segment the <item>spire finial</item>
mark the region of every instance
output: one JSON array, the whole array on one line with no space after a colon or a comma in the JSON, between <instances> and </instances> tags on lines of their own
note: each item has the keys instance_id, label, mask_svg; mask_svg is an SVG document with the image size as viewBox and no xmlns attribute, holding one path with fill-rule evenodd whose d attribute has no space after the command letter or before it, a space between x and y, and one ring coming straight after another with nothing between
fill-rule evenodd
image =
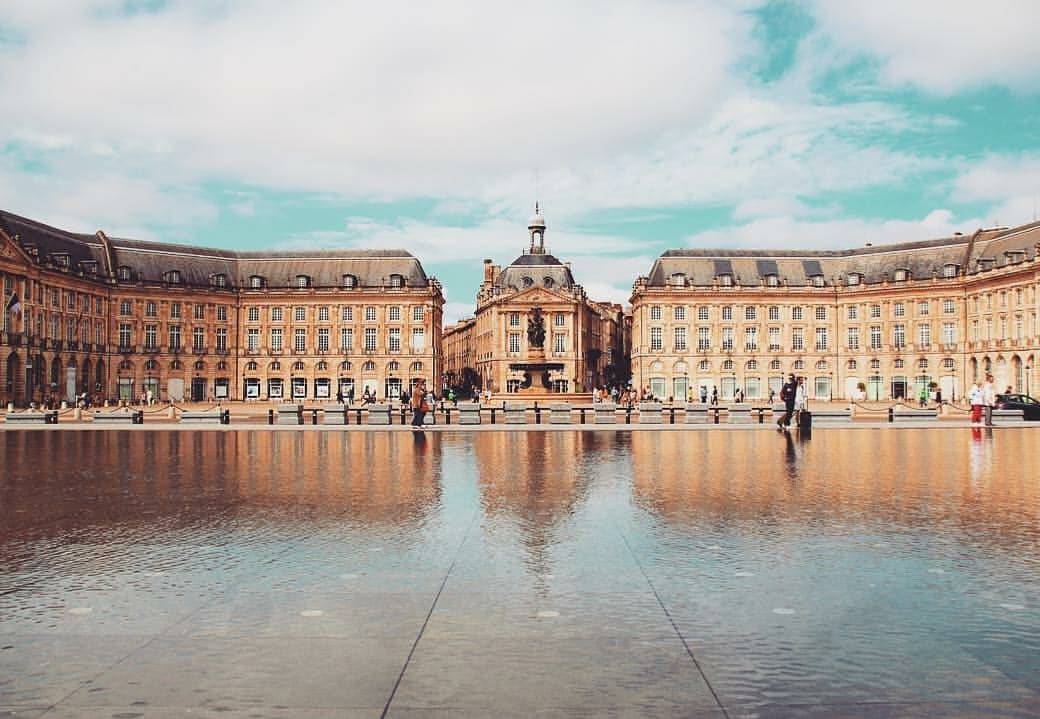
<instances>
[{"instance_id":1,"label":"spire finial","mask_svg":"<svg viewBox=\"0 0 1040 719\"><path fill-rule=\"evenodd\" d=\"M536 199L535 208L535 213L536 215L540 214L540 210L539 203Z\"/></svg>"}]
</instances>

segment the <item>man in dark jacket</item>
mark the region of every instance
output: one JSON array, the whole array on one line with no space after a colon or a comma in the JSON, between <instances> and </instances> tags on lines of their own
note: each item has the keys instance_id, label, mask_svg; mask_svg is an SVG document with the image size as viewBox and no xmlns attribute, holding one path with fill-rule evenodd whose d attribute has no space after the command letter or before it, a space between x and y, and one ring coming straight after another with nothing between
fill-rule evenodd
<instances>
[{"instance_id":1,"label":"man in dark jacket","mask_svg":"<svg viewBox=\"0 0 1040 719\"><path fill-rule=\"evenodd\" d=\"M777 421L778 429L785 431L789 428L794 412L797 389L797 385L794 374L790 374L787 381L782 387L780 394L780 398L785 404L785 415Z\"/></svg>"}]
</instances>

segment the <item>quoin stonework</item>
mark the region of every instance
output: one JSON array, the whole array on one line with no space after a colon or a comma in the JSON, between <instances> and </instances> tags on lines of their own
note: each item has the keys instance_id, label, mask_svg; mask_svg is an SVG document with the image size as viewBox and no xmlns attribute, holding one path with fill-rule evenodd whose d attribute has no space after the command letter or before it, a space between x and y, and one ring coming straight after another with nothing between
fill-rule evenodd
<instances>
[{"instance_id":1,"label":"quoin stonework","mask_svg":"<svg viewBox=\"0 0 1040 719\"><path fill-rule=\"evenodd\" d=\"M394 398L420 378L436 391L445 387L503 395L574 395L629 382L640 393L682 402L715 391L726 402L740 389L748 400L765 400L789 372L806 378L810 397L820 400L897 400L938 389L946 400L961 401L971 383L991 372L999 389L1035 394L1040 350L1040 223L907 243L821 251L681 249L664 252L634 284L629 309L589 298L566 264L545 249L546 221L538 210L528 223L527 248L506 268L485 260L474 316L442 329L443 288L407 250L333 250L286 252L236 252L71 232L0 211L0 277L4 299L0 345L0 401L20 405L87 392L100 399L213 400L328 400L370 393L379 399Z\"/></svg>"},{"instance_id":2,"label":"quoin stonework","mask_svg":"<svg viewBox=\"0 0 1040 719\"><path fill-rule=\"evenodd\" d=\"M137 401L150 392L154 400L333 399L339 393L360 397L366 389L381 399L398 396L402 388L420 379L437 388L441 377L442 288L436 279L427 276L418 260L406 251L339 250L286 252L237 252L108 237L104 232L78 235L5 212L0 214L0 266L4 295L0 397L6 403L25 404L55 397L67 400L84 391L101 398Z\"/></svg>"}]
</instances>

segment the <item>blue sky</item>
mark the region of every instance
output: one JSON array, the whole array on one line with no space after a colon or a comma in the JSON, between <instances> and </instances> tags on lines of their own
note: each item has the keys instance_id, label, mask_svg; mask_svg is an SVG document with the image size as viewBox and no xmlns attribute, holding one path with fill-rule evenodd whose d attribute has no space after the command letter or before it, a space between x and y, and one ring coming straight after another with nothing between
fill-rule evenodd
<instances>
[{"instance_id":1,"label":"blue sky","mask_svg":"<svg viewBox=\"0 0 1040 719\"><path fill-rule=\"evenodd\" d=\"M7 0L0 19L0 206L70 229L232 248L402 247L413 251L446 286L449 320L468 313L486 256L507 263L523 249L533 202L540 199L549 223L548 243L595 298L623 301L659 252L674 247L838 247L919 239L1033 220L1040 202L1040 46L1032 35L1040 20L1040 2L1017 0L969 2L691 0L504 3L348 3L205 0Z\"/></svg>"}]
</instances>

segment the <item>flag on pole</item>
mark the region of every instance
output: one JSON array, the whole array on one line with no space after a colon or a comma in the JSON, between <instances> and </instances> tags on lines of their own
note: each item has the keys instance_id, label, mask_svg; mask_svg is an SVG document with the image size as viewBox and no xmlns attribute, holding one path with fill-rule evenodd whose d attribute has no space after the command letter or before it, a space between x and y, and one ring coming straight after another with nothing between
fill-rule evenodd
<instances>
[{"instance_id":1,"label":"flag on pole","mask_svg":"<svg viewBox=\"0 0 1040 719\"><path fill-rule=\"evenodd\" d=\"M16 317L20 318L22 312L21 303L19 298L17 292L13 292L6 305L6 311L9 313L13 313Z\"/></svg>"}]
</instances>

